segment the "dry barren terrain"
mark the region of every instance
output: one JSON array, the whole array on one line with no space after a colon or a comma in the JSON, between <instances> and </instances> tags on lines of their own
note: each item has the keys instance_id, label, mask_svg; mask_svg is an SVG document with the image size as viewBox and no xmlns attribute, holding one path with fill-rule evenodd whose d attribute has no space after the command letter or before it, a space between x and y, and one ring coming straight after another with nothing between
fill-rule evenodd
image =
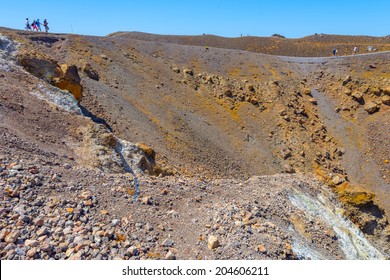
<instances>
[{"instance_id":1,"label":"dry barren terrain","mask_svg":"<svg viewBox=\"0 0 390 280\"><path fill-rule=\"evenodd\" d=\"M0 250L2 259L333 259L367 259L388 258L390 253L390 229L386 215L390 210L390 140L390 38L318 35L297 39L244 37L226 38L211 36L172 36L119 32L104 37L26 32L2 28L0 32L0 174L1 200ZM339 56L331 56L333 47L339 48ZM355 45L359 51L352 55Z\"/></svg>"}]
</instances>

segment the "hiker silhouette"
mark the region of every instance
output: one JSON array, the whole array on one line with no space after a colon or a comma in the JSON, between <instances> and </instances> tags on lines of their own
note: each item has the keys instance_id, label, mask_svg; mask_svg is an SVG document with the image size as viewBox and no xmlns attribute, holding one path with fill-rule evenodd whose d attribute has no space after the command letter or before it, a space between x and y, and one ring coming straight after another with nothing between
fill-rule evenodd
<instances>
[{"instance_id":1,"label":"hiker silhouette","mask_svg":"<svg viewBox=\"0 0 390 280\"><path fill-rule=\"evenodd\" d=\"M47 19L45 19L43 23L43 24L45 28L45 29L46 34L49 30Z\"/></svg>"},{"instance_id":2,"label":"hiker silhouette","mask_svg":"<svg viewBox=\"0 0 390 280\"><path fill-rule=\"evenodd\" d=\"M25 29L28 30L26 31L31 30L31 26L29 22L29 20L30 19L26 18L26 24Z\"/></svg>"}]
</instances>

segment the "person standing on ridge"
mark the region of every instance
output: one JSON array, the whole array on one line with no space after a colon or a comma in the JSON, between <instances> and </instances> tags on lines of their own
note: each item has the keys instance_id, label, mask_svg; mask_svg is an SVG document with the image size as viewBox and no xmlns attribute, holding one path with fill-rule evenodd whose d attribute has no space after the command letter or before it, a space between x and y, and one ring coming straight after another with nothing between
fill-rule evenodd
<instances>
[{"instance_id":1,"label":"person standing on ridge","mask_svg":"<svg viewBox=\"0 0 390 280\"><path fill-rule=\"evenodd\" d=\"M30 25L29 20L30 19L26 18L26 28L25 26L26 31L27 31L31 30L31 26Z\"/></svg>"},{"instance_id":2,"label":"person standing on ridge","mask_svg":"<svg viewBox=\"0 0 390 280\"><path fill-rule=\"evenodd\" d=\"M45 19L43 23L43 24L45 28L45 32L47 33L49 29L47 19Z\"/></svg>"},{"instance_id":3,"label":"person standing on ridge","mask_svg":"<svg viewBox=\"0 0 390 280\"><path fill-rule=\"evenodd\" d=\"M333 55L336 56L337 54L337 49L335 47L333 50Z\"/></svg>"},{"instance_id":4,"label":"person standing on ridge","mask_svg":"<svg viewBox=\"0 0 390 280\"><path fill-rule=\"evenodd\" d=\"M41 31L40 22L38 18L36 21L36 23L37 31Z\"/></svg>"},{"instance_id":5,"label":"person standing on ridge","mask_svg":"<svg viewBox=\"0 0 390 280\"><path fill-rule=\"evenodd\" d=\"M355 46L353 50L353 53L356 54L358 49L356 46Z\"/></svg>"},{"instance_id":6,"label":"person standing on ridge","mask_svg":"<svg viewBox=\"0 0 390 280\"><path fill-rule=\"evenodd\" d=\"M34 31L37 31L36 21L34 19L31 25L32 26L32 30Z\"/></svg>"}]
</instances>

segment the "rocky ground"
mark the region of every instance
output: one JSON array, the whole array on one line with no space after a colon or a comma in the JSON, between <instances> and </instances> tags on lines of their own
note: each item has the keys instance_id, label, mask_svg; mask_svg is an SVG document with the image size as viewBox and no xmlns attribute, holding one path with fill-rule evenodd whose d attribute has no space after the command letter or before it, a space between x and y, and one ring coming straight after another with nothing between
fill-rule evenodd
<instances>
[{"instance_id":1,"label":"rocky ground","mask_svg":"<svg viewBox=\"0 0 390 280\"><path fill-rule=\"evenodd\" d=\"M341 245L341 236L335 232L335 228L319 215L310 216L302 209L293 204L291 197L297 193L315 198L320 191L326 193L316 180L294 175L282 175L262 177L254 177L247 181L194 179L174 176L160 178L140 177L140 193L134 203L135 187L131 175L106 174L96 170L84 169L55 158L48 161L44 155L39 155L33 160L22 155L8 154L9 149L2 149L1 165L2 195L0 245L2 259L195 259L300 259L305 258L342 259L351 257ZM367 246L353 258L383 258L388 250L381 253ZM351 230L346 225L343 230Z\"/></svg>"},{"instance_id":2,"label":"rocky ground","mask_svg":"<svg viewBox=\"0 0 390 280\"><path fill-rule=\"evenodd\" d=\"M0 49L0 164L1 210L0 246L2 259L353 259L389 258L390 232L387 219L389 188L389 77L388 52L336 58L307 58L271 56L248 51L262 51L245 48L248 38L232 40L209 37L195 38L190 46L187 38L117 33L104 38L59 34L45 35L2 29ZM340 37L304 38L301 47L308 55L323 54L323 50ZM275 54L295 55L294 40L276 44L277 38L256 38L265 44L274 44ZM372 44L385 49L386 38L369 39L351 37L350 43ZM319 41L312 49L304 42Z\"/></svg>"}]
</instances>

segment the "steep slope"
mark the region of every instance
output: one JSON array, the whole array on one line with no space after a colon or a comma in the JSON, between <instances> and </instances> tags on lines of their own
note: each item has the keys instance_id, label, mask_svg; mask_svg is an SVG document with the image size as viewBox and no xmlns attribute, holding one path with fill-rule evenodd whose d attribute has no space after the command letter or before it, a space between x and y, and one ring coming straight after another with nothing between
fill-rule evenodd
<instances>
[{"instance_id":1,"label":"steep slope","mask_svg":"<svg viewBox=\"0 0 390 280\"><path fill-rule=\"evenodd\" d=\"M114 241L119 249L93 254L85 249L84 241L79 255L68 242L66 249L53 253L67 234L57 239L48 233L49 252L32 255L41 258L74 256L82 258L142 257L161 258L167 253L186 258L379 258L388 253L390 233L385 213L389 211L389 113L389 52L337 58L298 58L273 56L240 50L232 47L222 48L188 45L192 41L166 37L162 41L153 35L117 34L107 37L90 37L71 35L47 35L3 30L2 86L2 175L7 203L3 217L12 217L12 209L19 204L24 205L28 218L22 221L33 226L20 240L35 239L32 203L52 197L56 201L49 213L60 213L64 220L71 220L86 229L82 239L94 238L97 231L113 232L94 246L107 248ZM336 217L340 207L345 207L345 217L349 217L381 252L371 249L353 252L337 232L342 224L367 248L361 232L341 217ZM14 175L30 180L27 176L35 167L41 172L39 198L35 190L17 188L18 182L11 179ZM209 235L220 236L221 246L214 252L204 247ZM1 240L14 232L13 223L8 219ZM143 206L137 213L140 200L134 205L130 202L138 193L139 180ZM122 225L123 219L136 212L142 221L131 218L130 224ZM284 175L247 179L253 176L278 174L282 172L307 175ZM333 194L313 179L311 174L315 174L332 190ZM156 175L177 175L165 178L143 176L143 172ZM142 240L131 237L131 231L141 231ZM221 204L232 206L231 213L223 213ZM78 99L79 103L68 93L61 91L49 84L70 91ZM318 223L318 230L314 231L307 225L312 222ZM309 248L297 246L307 241L315 244ZM242 238L249 240L242 248L238 241ZM204 211L210 211L210 217L199 218ZM53 225L66 228L57 218ZM258 214L256 207L272 213ZM25 200L32 191L34 195L30 202ZM155 225L163 216L163 223L154 229ZM277 237L272 241L264 239L268 235ZM329 224L330 220L339 219L339 224ZM217 45L219 39L206 37ZM271 242L270 249L263 248L267 242ZM286 51L295 52L287 43ZM322 250L321 239L328 244ZM79 221L82 211L87 218ZM281 211L287 203L289 211ZM258 233L252 239L250 231ZM307 217L300 211L312 213ZM237 227L230 225L230 219Z\"/></svg>"}]
</instances>

